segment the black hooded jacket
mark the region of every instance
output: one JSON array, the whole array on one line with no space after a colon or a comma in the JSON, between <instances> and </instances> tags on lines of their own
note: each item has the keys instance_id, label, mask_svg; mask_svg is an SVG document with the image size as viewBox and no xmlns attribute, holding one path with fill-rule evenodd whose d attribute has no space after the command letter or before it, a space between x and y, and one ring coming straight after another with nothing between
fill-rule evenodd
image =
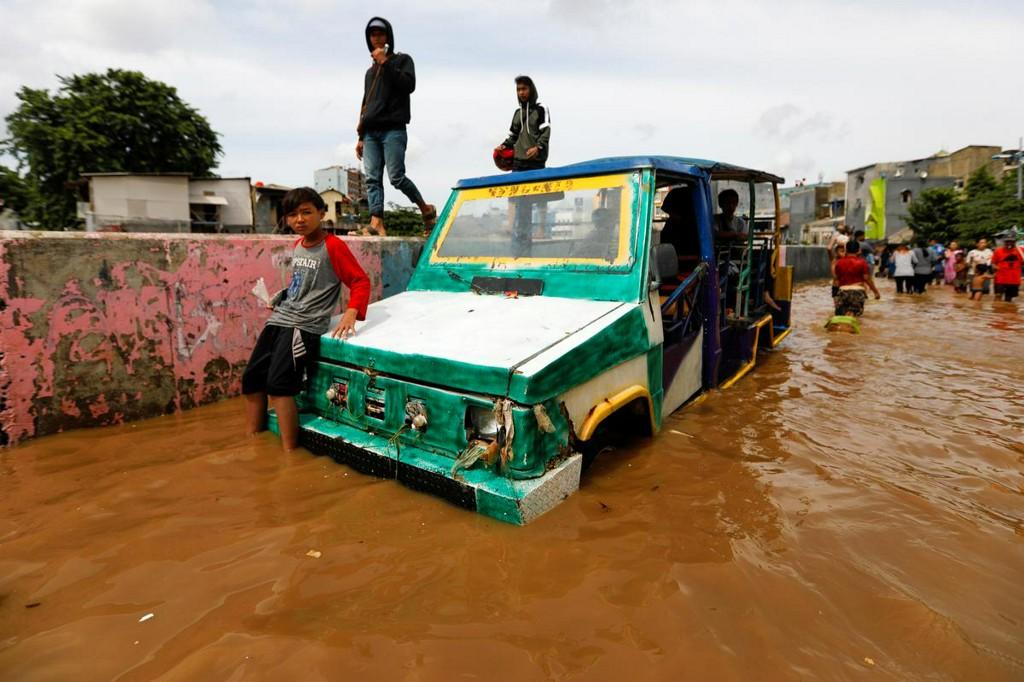
<instances>
[{"instance_id":1,"label":"black hooded jacket","mask_svg":"<svg viewBox=\"0 0 1024 682\"><path fill-rule=\"evenodd\" d=\"M388 41L388 60L382 65L374 64L367 70L364 80L363 110L360 120L360 140L363 131L403 129L411 120L410 95L415 89L415 73L413 60L409 55L395 52L395 44L393 31L389 21L380 17L374 17L368 22L365 32L367 47L372 53L373 49L370 39L370 23L378 20L385 24Z\"/></svg>"},{"instance_id":2,"label":"black hooded jacket","mask_svg":"<svg viewBox=\"0 0 1024 682\"><path fill-rule=\"evenodd\" d=\"M530 96L526 102L521 102L513 116L508 137L502 142L503 146L514 148L514 157L517 162L526 162L526 151L536 145L540 150L536 157L528 162L542 167L548 159L550 135L550 112L539 102L536 86L529 77L521 76L530 89Z\"/></svg>"}]
</instances>

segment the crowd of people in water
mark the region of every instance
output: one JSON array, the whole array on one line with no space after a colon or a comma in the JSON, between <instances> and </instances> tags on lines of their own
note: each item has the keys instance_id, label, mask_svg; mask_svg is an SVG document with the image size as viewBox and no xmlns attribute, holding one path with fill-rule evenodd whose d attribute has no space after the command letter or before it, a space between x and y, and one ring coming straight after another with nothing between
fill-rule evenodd
<instances>
[{"instance_id":1,"label":"crowd of people in water","mask_svg":"<svg viewBox=\"0 0 1024 682\"><path fill-rule=\"evenodd\" d=\"M955 293L980 302L994 292L995 300L1011 302L1019 295L1024 257L1024 249L1018 243L1015 229L1005 233L996 240L1002 244L993 249L988 239L980 238L970 249L954 240L945 245L934 239L895 244L874 243L866 239L864 231L859 230L852 233L842 225L833 235L827 246L831 263L832 289L836 316L861 316L869 291L878 299L880 295L875 282L876 277L894 279L897 295L920 296L927 294L929 286L952 286Z\"/></svg>"}]
</instances>

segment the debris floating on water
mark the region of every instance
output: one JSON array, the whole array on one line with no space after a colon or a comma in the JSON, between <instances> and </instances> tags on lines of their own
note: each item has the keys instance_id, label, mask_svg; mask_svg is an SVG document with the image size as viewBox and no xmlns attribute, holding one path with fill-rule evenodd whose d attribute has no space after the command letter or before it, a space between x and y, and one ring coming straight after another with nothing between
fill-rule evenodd
<instances>
[{"instance_id":1,"label":"debris floating on water","mask_svg":"<svg viewBox=\"0 0 1024 682\"><path fill-rule=\"evenodd\" d=\"M139 622L141 623L153 618L154 617L154 613L147 613L139 619L138 623Z\"/></svg>"},{"instance_id":2,"label":"debris floating on water","mask_svg":"<svg viewBox=\"0 0 1024 682\"><path fill-rule=\"evenodd\" d=\"M318 559L322 556L322 552L312 549L306 553L306 556L312 557L313 558Z\"/></svg>"}]
</instances>

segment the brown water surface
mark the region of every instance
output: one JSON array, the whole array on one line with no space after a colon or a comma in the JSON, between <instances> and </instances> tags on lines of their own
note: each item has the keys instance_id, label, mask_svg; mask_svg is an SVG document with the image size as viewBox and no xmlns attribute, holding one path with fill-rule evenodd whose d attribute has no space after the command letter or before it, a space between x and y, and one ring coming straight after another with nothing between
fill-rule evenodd
<instances>
[{"instance_id":1,"label":"brown water surface","mask_svg":"<svg viewBox=\"0 0 1024 682\"><path fill-rule=\"evenodd\" d=\"M1024 680L1024 314L1014 304L970 303L944 289L921 298L897 297L883 284L884 301L870 304L861 336L825 333L828 291L819 286L798 290L795 334L738 385L668 419L660 435L602 455L585 477L581 491L527 528L509 526L305 453L283 456L274 436L245 440L239 400L143 423L57 435L3 452L0 467L0 680L487 679L883 679Z\"/></svg>"}]
</instances>

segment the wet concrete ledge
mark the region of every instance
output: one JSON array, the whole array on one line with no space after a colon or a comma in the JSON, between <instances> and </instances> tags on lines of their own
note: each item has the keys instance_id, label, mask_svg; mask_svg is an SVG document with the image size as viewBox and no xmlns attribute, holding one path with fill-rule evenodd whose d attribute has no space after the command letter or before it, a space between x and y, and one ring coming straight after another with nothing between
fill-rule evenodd
<instances>
[{"instance_id":1,"label":"wet concrete ledge","mask_svg":"<svg viewBox=\"0 0 1024 682\"><path fill-rule=\"evenodd\" d=\"M115 234L0 231L0 446L14 445L24 439L76 428L106 425L173 412L235 396L240 392L240 378L252 346L269 312L250 291L261 276L272 292L284 285L294 237L262 235ZM345 237L346 242L370 276L374 301L405 289L422 247L422 239Z\"/></svg>"},{"instance_id":2,"label":"wet concrete ledge","mask_svg":"<svg viewBox=\"0 0 1024 682\"><path fill-rule=\"evenodd\" d=\"M828 252L825 246L795 245L782 245L781 264L794 267L794 281L798 282L816 279L827 278L831 276Z\"/></svg>"}]
</instances>

